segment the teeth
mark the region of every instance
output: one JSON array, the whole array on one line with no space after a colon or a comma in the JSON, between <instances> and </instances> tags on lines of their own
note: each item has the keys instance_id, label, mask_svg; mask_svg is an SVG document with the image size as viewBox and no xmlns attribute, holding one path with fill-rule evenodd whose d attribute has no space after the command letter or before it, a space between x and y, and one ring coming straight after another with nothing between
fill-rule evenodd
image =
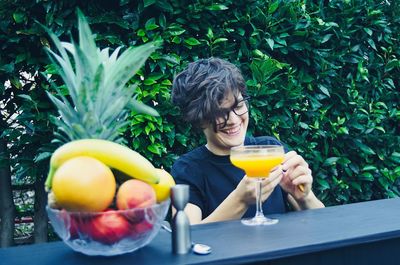
<instances>
[{"instance_id":1,"label":"teeth","mask_svg":"<svg viewBox=\"0 0 400 265\"><path fill-rule=\"evenodd\" d=\"M231 129L225 130L225 133L230 134L234 134L238 132L239 132L240 128L241 127L235 127L237 128L233 128Z\"/></svg>"}]
</instances>

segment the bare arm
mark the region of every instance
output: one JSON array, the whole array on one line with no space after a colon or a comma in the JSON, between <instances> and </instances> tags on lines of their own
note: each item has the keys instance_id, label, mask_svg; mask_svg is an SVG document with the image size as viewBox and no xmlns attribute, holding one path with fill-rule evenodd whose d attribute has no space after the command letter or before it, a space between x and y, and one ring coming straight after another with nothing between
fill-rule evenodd
<instances>
[{"instance_id":1,"label":"bare arm","mask_svg":"<svg viewBox=\"0 0 400 265\"><path fill-rule=\"evenodd\" d=\"M239 219L244 214L248 207L244 204L237 201L231 193L209 216L202 220L202 211L198 206L194 204L188 203L184 210L188 217L191 224L207 223L212 222Z\"/></svg>"},{"instance_id":2,"label":"bare arm","mask_svg":"<svg viewBox=\"0 0 400 265\"><path fill-rule=\"evenodd\" d=\"M307 197L301 200L295 200L292 195L288 194L288 200L295 210L300 211L298 210L312 209L319 208L323 208L325 207L323 203L318 199L312 191L310 191Z\"/></svg>"},{"instance_id":3,"label":"bare arm","mask_svg":"<svg viewBox=\"0 0 400 265\"><path fill-rule=\"evenodd\" d=\"M210 215L203 219L202 218L202 210L196 205L189 203L184 210L188 217L191 224L207 223L212 222L232 220L240 219L248 209L249 205L254 204L256 199L255 184L255 180L245 176L238 185ZM261 196L263 202L270 196L274 189L279 183L282 177L282 172L281 167L278 167L279 170L274 170L269 177L263 180L262 185L262 194Z\"/></svg>"},{"instance_id":4,"label":"bare arm","mask_svg":"<svg viewBox=\"0 0 400 265\"><path fill-rule=\"evenodd\" d=\"M283 164L283 168L285 172L280 184L283 189L288 193L288 200L295 210L300 210L317 208L321 208L325 207L323 203L315 196L311 189L313 180L312 173L306 161L299 155L296 152L292 151L285 154L285 160ZM300 184L304 188L298 188Z\"/></svg>"}]
</instances>

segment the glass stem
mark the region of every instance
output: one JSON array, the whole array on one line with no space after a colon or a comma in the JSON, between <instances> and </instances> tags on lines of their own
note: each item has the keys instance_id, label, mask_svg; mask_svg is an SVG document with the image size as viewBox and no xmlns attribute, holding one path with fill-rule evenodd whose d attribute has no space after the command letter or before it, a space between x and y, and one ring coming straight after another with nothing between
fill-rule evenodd
<instances>
[{"instance_id":1,"label":"glass stem","mask_svg":"<svg viewBox=\"0 0 400 265\"><path fill-rule=\"evenodd\" d=\"M260 217L264 217L262 206L262 201L261 197L262 191L262 178L257 178L256 183L256 213L255 218Z\"/></svg>"}]
</instances>

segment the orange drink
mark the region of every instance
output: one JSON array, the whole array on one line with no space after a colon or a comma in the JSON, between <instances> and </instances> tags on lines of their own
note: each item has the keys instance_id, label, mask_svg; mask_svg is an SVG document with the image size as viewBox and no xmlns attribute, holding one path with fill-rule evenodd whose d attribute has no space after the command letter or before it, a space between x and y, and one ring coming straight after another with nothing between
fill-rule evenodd
<instances>
[{"instance_id":1,"label":"orange drink","mask_svg":"<svg viewBox=\"0 0 400 265\"><path fill-rule=\"evenodd\" d=\"M272 225L278 223L278 219L272 219L265 217L263 213L261 196L262 192L262 179L268 177L272 169L282 163L284 159L284 150L283 146L273 145L250 145L248 146L239 146L231 148L230 153L230 160L233 165L244 170L247 176L255 179L256 189L256 212L254 217L249 219L242 219L242 224L251 226L262 225Z\"/></svg>"},{"instance_id":2,"label":"orange drink","mask_svg":"<svg viewBox=\"0 0 400 265\"><path fill-rule=\"evenodd\" d=\"M244 170L247 176L254 178L267 177L272 169L283 162L284 158L283 154L279 155L270 154L272 155L264 154L245 154L243 155L235 155L230 158L233 165Z\"/></svg>"}]
</instances>

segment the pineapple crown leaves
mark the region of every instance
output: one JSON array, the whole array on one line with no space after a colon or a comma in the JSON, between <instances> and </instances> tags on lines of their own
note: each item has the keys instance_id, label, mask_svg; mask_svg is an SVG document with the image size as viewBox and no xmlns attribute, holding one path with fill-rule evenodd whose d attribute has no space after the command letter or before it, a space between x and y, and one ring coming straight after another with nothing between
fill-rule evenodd
<instances>
[{"instance_id":1,"label":"pineapple crown leaves","mask_svg":"<svg viewBox=\"0 0 400 265\"><path fill-rule=\"evenodd\" d=\"M128 125L126 121L129 109L155 116L159 116L156 110L140 102L134 97L136 85L126 86L128 82L144 64L147 59L158 47L154 42L135 47L131 47L120 53L122 47L116 48L110 55L109 48L100 49L96 46L95 39L83 14L78 9L78 21L79 43L71 42L61 42L55 34L46 29L56 48L56 52L47 48L50 58L57 69L69 93L70 100L57 88L57 96L48 92L48 96L57 108L61 118L54 119L60 131L56 136L61 142L87 138L99 138L119 142L123 141L120 137L121 129Z\"/></svg>"}]
</instances>

